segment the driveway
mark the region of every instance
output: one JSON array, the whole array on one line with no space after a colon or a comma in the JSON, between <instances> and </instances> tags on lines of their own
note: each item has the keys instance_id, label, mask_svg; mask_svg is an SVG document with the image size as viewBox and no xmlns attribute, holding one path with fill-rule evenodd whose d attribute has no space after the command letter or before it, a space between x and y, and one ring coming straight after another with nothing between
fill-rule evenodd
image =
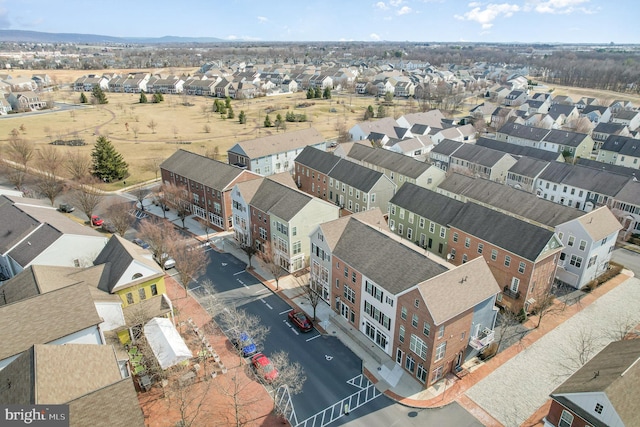
<instances>
[{"instance_id":1,"label":"driveway","mask_svg":"<svg viewBox=\"0 0 640 427\"><path fill-rule=\"evenodd\" d=\"M636 278L629 278L552 330L494 371L467 391L466 395L505 426L519 426L532 414L547 401L551 392L580 367L579 354L587 349L583 342L591 348L587 351L590 359L609 343L620 338L618 330L622 324L636 325L640 323L640 311L637 306L640 299L640 280Z\"/></svg>"}]
</instances>

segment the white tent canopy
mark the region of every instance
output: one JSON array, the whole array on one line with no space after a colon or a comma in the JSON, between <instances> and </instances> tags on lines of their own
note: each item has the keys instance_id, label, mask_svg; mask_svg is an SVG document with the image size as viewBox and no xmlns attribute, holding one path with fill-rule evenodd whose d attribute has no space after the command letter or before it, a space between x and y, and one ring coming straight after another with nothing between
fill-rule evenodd
<instances>
[{"instance_id":1,"label":"white tent canopy","mask_svg":"<svg viewBox=\"0 0 640 427\"><path fill-rule=\"evenodd\" d=\"M170 319L166 318L152 318L144 327L144 334L147 339L154 354L163 370L194 357Z\"/></svg>"}]
</instances>

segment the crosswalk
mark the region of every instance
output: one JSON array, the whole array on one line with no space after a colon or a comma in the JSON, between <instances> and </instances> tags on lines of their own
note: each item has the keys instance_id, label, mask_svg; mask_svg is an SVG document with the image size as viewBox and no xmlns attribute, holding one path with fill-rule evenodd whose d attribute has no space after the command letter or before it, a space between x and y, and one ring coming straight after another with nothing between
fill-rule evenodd
<instances>
[{"instance_id":1,"label":"crosswalk","mask_svg":"<svg viewBox=\"0 0 640 427\"><path fill-rule=\"evenodd\" d=\"M134 216L139 220L144 219L150 217L148 216L150 215L145 212L138 209L133 209L129 211L130 214Z\"/></svg>"}]
</instances>

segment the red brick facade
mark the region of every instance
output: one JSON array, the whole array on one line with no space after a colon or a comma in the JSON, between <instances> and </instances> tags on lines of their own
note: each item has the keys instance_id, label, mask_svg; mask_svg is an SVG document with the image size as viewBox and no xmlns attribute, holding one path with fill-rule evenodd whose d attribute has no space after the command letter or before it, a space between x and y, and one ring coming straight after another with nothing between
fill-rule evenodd
<instances>
[{"instance_id":1,"label":"red brick facade","mask_svg":"<svg viewBox=\"0 0 640 427\"><path fill-rule=\"evenodd\" d=\"M269 216L264 212L250 205L249 210L250 208L251 240L257 249L262 253L264 253L265 249L271 240L270 221Z\"/></svg>"},{"instance_id":2,"label":"red brick facade","mask_svg":"<svg viewBox=\"0 0 640 427\"><path fill-rule=\"evenodd\" d=\"M427 387L446 375L458 365L464 363L464 355L468 345L473 315L472 309L453 318L442 325L435 325L430 315L425 302L418 290L414 289L398 298L395 338L393 345L394 351L394 360L415 378ZM427 347L425 360L415 351L411 349L411 338L412 334L423 341ZM407 363L407 356L411 356L415 363L413 370ZM403 343L401 339L400 327L405 329ZM446 342L444 353L439 352L439 347ZM429 324L428 337L425 333L425 322ZM413 315L417 315L417 326L413 320ZM406 309L406 319L403 318L403 308ZM420 376L422 369L426 372ZM444 325L443 331L439 328Z\"/></svg>"},{"instance_id":3,"label":"red brick facade","mask_svg":"<svg viewBox=\"0 0 640 427\"><path fill-rule=\"evenodd\" d=\"M331 284L331 298L333 310L344 317L359 330L360 322L360 313L362 282L362 275L339 258L334 255L332 261L332 271L331 275L334 283Z\"/></svg>"},{"instance_id":4,"label":"red brick facade","mask_svg":"<svg viewBox=\"0 0 640 427\"><path fill-rule=\"evenodd\" d=\"M305 166L295 163L294 172L294 179L300 190L306 193L326 201L335 202L335 200L330 200L329 197L328 183L329 179L326 175Z\"/></svg>"},{"instance_id":5,"label":"red brick facade","mask_svg":"<svg viewBox=\"0 0 640 427\"><path fill-rule=\"evenodd\" d=\"M592 426L570 410L566 408L555 400L552 400L549 412L546 417L547 421L551 423L555 426L559 425L560 418L562 415L563 410L565 410L573 415L573 421L570 427L587 427Z\"/></svg>"},{"instance_id":6,"label":"red brick facade","mask_svg":"<svg viewBox=\"0 0 640 427\"><path fill-rule=\"evenodd\" d=\"M532 299L539 300L540 296L549 290L553 282L557 265L557 261L560 250L552 251L544 258L535 263L525 259L483 240L479 239L456 228L451 226L448 240L449 252L455 256L450 259L451 264L458 265L483 255L499 286L503 289L502 300L497 303L513 312L518 312L524 308L529 310L528 300Z\"/></svg>"}]
</instances>

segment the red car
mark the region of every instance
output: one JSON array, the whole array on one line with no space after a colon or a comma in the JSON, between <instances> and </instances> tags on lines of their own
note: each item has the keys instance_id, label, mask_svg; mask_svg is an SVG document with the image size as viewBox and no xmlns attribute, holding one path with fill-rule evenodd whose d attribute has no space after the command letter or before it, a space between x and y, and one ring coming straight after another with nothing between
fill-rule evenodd
<instances>
[{"instance_id":1,"label":"red car","mask_svg":"<svg viewBox=\"0 0 640 427\"><path fill-rule=\"evenodd\" d=\"M93 226L99 226L103 225L104 221L103 219L96 215L92 215L91 217L91 221Z\"/></svg>"},{"instance_id":2,"label":"red car","mask_svg":"<svg viewBox=\"0 0 640 427\"><path fill-rule=\"evenodd\" d=\"M313 328L312 320L303 312L295 310L293 310L288 313L288 317L291 322L302 332L310 332Z\"/></svg>"},{"instance_id":3,"label":"red car","mask_svg":"<svg viewBox=\"0 0 640 427\"><path fill-rule=\"evenodd\" d=\"M251 358L252 365L258 374L268 382L271 382L277 378L278 372L271 362L268 357L261 353L258 353Z\"/></svg>"}]
</instances>

